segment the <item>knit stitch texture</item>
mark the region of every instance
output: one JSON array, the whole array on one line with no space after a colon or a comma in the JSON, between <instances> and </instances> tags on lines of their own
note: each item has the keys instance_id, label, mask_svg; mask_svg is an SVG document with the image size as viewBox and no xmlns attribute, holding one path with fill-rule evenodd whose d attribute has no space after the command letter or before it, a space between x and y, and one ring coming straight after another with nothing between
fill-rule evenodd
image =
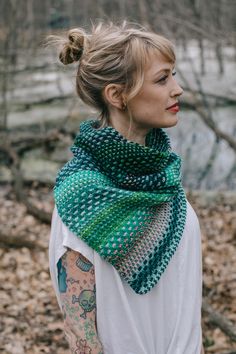
<instances>
[{"instance_id":1,"label":"knit stitch texture","mask_svg":"<svg viewBox=\"0 0 236 354\"><path fill-rule=\"evenodd\" d=\"M120 133L110 126L98 129L99 123L95 120L89 120L81 123L80 130L71 149L75 156L59 171L54 189L55 201L59 215L66 226L76 235L84 241L105 260L113 265L123 280L127 282L137 294L144 294L151 290L157 283L167 266L178 246L184 229L186 218L186 198L181 182L181 158L171 150L170 141L164 130L160 129L152 129L146 136L145 146L125 139Z\"/></svg>"}]
</instances>

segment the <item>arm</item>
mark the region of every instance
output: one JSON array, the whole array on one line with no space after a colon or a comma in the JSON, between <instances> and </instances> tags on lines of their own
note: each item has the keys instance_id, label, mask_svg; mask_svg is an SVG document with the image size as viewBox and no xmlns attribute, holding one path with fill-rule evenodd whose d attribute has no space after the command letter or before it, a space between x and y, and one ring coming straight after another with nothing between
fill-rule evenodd
<instances>
[{"instance_id":1,"label":"arm","mask_svg":"<svg viewBox=\"0 0 236 354\"><path fill-rule=\"evenodd\" d=\"M79 354L84 353L87 354L103 354L102 347L97 334L96 321L96 302L94 266L83 256L78 252L68 249L58 263L58 278L61 302L62 304L64 319L64 329L72 354Z\"/></svg>"}]
</instances>

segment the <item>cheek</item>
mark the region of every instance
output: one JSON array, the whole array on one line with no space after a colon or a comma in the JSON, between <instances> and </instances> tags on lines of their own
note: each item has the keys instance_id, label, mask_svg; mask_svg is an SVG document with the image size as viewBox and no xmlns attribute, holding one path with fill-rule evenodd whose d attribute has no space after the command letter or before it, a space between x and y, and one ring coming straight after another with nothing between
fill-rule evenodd
<instances>
[{"instance_id":1,"label":"cheek","mask_svg":"<svg viewBox=\"0 0 236 354\"><path fill-rule=\"evenodd\" d=\"M161 109L166 108L166 105L168 101L168 96L167 98L164 89L157 88L153 90L151 90L145 94L145 102L151 106L159 107Z\"/></svg>"},{"instance_id":2,"label":"cheek","mask_svg":"<svg viewBox=\"0 0 236 354\"><path fill-rule=\"evenodd\" d=\"M168 104L168 96L165 92L164 88L162 88L154 86L148 89L146 89L141 92L135 97L130 101L130 108L132 112L134 112L139 115L142 111L142 114L152 113L152 111L160 111L164 112Z\"/></svg>"},{"instance_id":3,"label":"cheek","mask_svg":"<svg viewBox=\"0 0 236 354\"><path fill-rule=\"evenodd\" d=\"M158 97L158 99L156 99L156 106L157 106L159 110L164 111L162 112L166 111L166 108L168 104L168 99L167 99L164 97Z\"/></svg>"}]
</instances>

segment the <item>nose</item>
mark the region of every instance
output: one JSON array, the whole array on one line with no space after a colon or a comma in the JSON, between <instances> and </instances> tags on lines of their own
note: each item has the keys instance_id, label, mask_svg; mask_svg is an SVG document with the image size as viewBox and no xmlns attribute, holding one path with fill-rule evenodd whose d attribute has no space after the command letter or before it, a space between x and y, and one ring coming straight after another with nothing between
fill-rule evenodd
<instances>
[{"instance_id":1,"label":"nose","mask_svg":"<svg viewBox=\"0 0 236 354\"><path fill-rule=\"evenodd\" d=\"M180 85L179 85L175 79L173 79L173 86L171 90L171 97L174 97L182 95L184 91Z\"/></svg>"}]
</instances>

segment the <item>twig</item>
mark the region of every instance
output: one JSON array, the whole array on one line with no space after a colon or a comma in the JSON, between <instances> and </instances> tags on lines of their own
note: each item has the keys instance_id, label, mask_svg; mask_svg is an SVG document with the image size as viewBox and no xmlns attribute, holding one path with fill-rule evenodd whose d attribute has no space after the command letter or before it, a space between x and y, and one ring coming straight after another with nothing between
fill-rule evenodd
<instances>
[{"instance_id":1,"label":"twig","mask_svg":"<svg viewBox=\"0 0 236 354\"><path fill-rule=\"evenodd\" d=\"M203 298L202 303L202 310L208 317L209 322L221 329L233 342L236 342L236 328L234 324L229 320L217 311L212 308L207 301L207 300Z\"/></svg>"},{"instance_id":2,"label":"twig","mask_svg":"<svg viewBox=\"0 0 236 354\"><path fill-rule=\"evenodd\" d=\"M8 155L11 158L12 162L10 166L12 174L13 180L13 187L17 200L22 203L26 206L28 212L35 217L43 222L50 224L51 220L51 214L41 209L37 208L34 204L30 202L27 196L24 191L24 187L23 189L24 183L22 173L20 167L20 161L19 157L15 151L12 147L9 141L5 142L5 147L1 145L1 149L5 151Z\"/></svg>"},{"instance_id":3,"label":"twig","mask_svg":"<svg viewBox=\"0 0 236 354\"><path fill-rule=\"evenodd\" d=\"M20 248L25 247L31 249L37 248L43 250L45 250L47 247L44 246L40 243L36 241L30 241L27 237L26 235L22 235L18 236L10 234L6 235L0 232L0 247L7 247Z\"/></svg>"},{"instance_id":4,"label":"twig","mask_svg":"<svg viewBox=\"0 0 236 354\"><path fill-rule=\"evenodd\" d=\"M201 94L202 100L200 101L195 92L191 90L190 84L188 82L180 69L178 67L178 71L181 77L185 84L188 88L192 95L193 99L193 103L191 104L194 110L198 113L200 117L204 122L214 133L217 138L225 140L231 148L235 151L236 151L236 140L228 134L222 131L217 125L214 121L212 117L211 110L207 101L206 100L205 95L200 85L199 90ZM199 80L197 82L199 87Z\"/></svg>"}]
</instances>

